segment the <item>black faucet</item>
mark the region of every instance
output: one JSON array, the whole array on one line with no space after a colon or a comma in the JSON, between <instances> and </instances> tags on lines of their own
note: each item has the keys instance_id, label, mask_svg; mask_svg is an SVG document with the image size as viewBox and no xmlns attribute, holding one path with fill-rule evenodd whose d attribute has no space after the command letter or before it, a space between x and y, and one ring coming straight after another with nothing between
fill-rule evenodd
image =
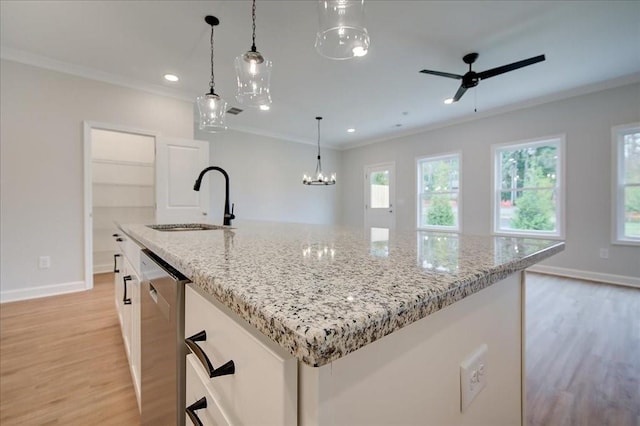
<instances>
[{"instance_id":1,"label":"black faucet","mask_svg":"<svg viewBox=\"0 0 640 426\"><path fill-rule=\"evenodd\" d=\"M193 189L196 191L200 191L201 182L203 177L208 171L213 170L220 171L218 172L222 173L225 179L225 200L224 213L223 226L231 226L231 220L235 219L234 210L234 204L232 204L231 212L229 209L229 177L226 171L220 167L214 166L209 167L201 171L194 185Z\"/></svg>"}]
</instances>

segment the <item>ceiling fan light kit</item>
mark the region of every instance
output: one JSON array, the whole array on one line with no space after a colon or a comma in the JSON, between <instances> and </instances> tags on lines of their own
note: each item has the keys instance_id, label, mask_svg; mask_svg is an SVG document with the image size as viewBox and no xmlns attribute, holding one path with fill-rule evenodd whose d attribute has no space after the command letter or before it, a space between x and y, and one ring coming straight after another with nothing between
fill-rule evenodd
<instances>
[{"instance_id":1,"label":"ceiling fan light kit","mask_svg":"<svg viewBox=\"0 0 640 426\"><path fill-rule=\"evenodd\" d=\"M364 0L318 0L319 28L316 37L315 47L319 54L330 59L341 60L365 56L369 50L370 39L364 23Z\"/></svg>"},{"instance_id":2,"label":"ceiling fan light kit","mask_svg":"<svg viewBox=\"0 0 640 426\"><path fill-rule=\"evenodd\" d=\"M200 96L196 99L199 113L199 129L211 132L219 132L227 129L225 119L227 104L219 95L215 93L214 68L214 27L220 23L219 19L214 16L209 15L205 17L205 22L211 26L210 44L211 48L210 54L211 70L210 88L209 92L204 95Z\"/></svg>"},{"instance_id":3,"label":"ceiling fan light kit","mask_svg":"<svg viewBox=\"0 0 640 426\"><path fill-rule=\"evenodd\" d=\"M235 65L237 80L237 93L236 98L241 104L263 110L268 110L272 102L270 95L270 78L272 66L272 62L264 57L257 49L255 41L256 37L256 0L252 1L252 44L249 50L243 54L235 58Z\"/></svg>"},{"instance_id":4,"label":"ceiling fan light kit","mask_svg":"<svg viewBox=\"0 0 640 426\"><path fill-rule=\"evenodd\" d=\"M469 65L469 71L463 75L423 69L419 72L454 79L462 80L460 87L450 102L445 99L446 104L455 103L461 99L467 89L472 88L478 85L480 81L508 72L546 60L545 55L541 55L494 68L477 73L472 70L472 65L478 58L479 54L474 52L465 55L462 60Z\"/></svg>"}]
</instances>

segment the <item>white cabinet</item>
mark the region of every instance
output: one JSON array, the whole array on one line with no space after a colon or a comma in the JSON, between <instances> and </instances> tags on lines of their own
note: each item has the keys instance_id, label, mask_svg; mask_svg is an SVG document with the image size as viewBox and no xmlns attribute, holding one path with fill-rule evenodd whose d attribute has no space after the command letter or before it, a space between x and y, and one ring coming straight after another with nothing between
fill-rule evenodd
<instances>
[{"instance_id":1,"label":"white cabinet","mask_svg":"<svg viewBox=\"0 0 640 426\"><path fill-rule=\"evenodd\" d=\"M193 355L188 355L186 382L186 405L189 406L206 396L209 410L198 411L206 414L198 415L204 423L203 417L212 424L273 425L297 425L297 360L214 299L189 283L185 291L185 339L197 335L188 345ZM232 374L217 375L220 369L227 369L226 374L233 370Z\"/></svg>"},{"instance_id":2,"label":"white cabinet","mask_svg":"<svg viewBox=\"0 0 640 426\"><path fill-rule=\"evenodd\" d=\"M140 253L141 247L125 234L119 234L116 238L119 250L115 257L114 278L116 308L118 312L125 349L128 359L139 408L140 408L141 382L140 370L141 366L140 304Z\"/></svg>"},{"instance_id":3,"label":"white cabinet","mask_svg":"<svg viewBox=\"0 0 640 426\"><path fill-rule=\"evenodd\" d=\"M203 425L228 426L233 424L217 404L216 399L208 389L205 384L208 382L209 378L199 364L199 361L195 355L189 354L186 361L186 395L187 407L185 417L185 425L197 424L196 418L200 420Z\"/></svg>"}]
</instances>

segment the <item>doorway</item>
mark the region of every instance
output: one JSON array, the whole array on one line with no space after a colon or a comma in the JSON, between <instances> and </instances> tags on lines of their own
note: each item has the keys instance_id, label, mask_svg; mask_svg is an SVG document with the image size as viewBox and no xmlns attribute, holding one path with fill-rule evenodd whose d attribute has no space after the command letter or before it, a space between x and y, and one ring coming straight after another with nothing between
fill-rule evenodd
<instances>
[{"instance_id":1,"label":"doorway","mask_svg":"<svg viewBox=\"0 0 640 426\"><path fill-rule=\"evenodd\" d=\"M395 162L390 162L365 166L364 171L365 198L364 213L364 224L367 229L373 227L378 228L395 229Z\"/></svg>"},{"instance_id":2,"label":"doorway","mask_svg":"<svg viewBox=\"0 0 640 426\"><path fill-rule=\"evenodd\" d=\"M116 231L116 222L125 223L152 222L155 214L155 133L123 126L89 122L84 122L84 129L85 247L85 277L86 289L93 289L93 274L112 271L113 256L118 249L112 236Z\"/></svg>"}]
</instances>

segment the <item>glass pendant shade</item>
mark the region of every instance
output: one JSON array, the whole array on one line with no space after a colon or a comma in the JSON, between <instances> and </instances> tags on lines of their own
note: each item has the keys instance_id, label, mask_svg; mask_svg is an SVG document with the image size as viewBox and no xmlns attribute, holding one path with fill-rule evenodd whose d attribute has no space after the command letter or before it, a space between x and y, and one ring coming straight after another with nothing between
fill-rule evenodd
<instances>
[{"instance_id":1,"label":"glass pendant shade","mask_svg":"<svg viewBox=\"0 0 640 426\"><path fill-rule=\"evenodd\" d=\"M272 62L263 57L259 52L249 51L235 58L235 64L237 79L237 94L236 99L244 105L251 107L262 107L271 105L272 101L270 95L270 79L272 66Z\"/></svg>"},{"instance_id":2,"label":"glass pendant shade","mask_svg":"<svg viewBox=\"0 0 640 426\"><path fill-rule=\"evenodd\" d=\"M315 47L319 54L330 59L342 60L367 55L370 39L364 24L364 0L319 0L318 4L319 22L319 29L317 33Z\"/></svg>"},{"instance_id":3,"label":"glass pendant shade","mask_svg":"<svg viewBox=\"0 0 640 426\"><path fill-rule=\"evenodd\" d=\"M227 103L218 95L211 92L197 98L197 104L199 112L199 129L210 132L218 132L225 131L227 128L225 121L227 107Z\"/></svg>"},{"instance_id":4,"label":"glass pendant shade","mask_svg":"<svg viewBox=\"0 0 640 426\"><path fill-rule=\"evenodd\" d=\"M219 132L227 130L225 120L227 108L227 104L219 95L215 93L214 64L214 27L220 23L219 19L211 15L205 16L205 22L211 26L210 41L210 54L211 76L209 86L209 92L204 95L197 97L196 101L199 114L199 129L210 132Z\"/></svg>"}]
</instances>

